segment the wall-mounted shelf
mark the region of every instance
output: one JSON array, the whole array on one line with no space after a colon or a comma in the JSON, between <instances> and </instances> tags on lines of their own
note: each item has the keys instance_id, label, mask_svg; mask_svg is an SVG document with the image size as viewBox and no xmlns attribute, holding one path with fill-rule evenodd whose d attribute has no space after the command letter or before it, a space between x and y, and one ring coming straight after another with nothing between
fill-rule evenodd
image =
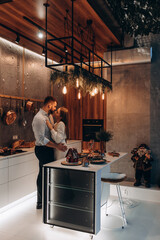
<instances>
[{"instance_id":1,"label":"wall-mounted shelf","mask_svg":"<svg viewBox=\"0 0 160 240\"><path fill-rule=\"evenodd\" d=\"M8 95L4 95L0 94L0 98L14 99L17 100L29 100L35 102L43 102L43 100L30 98L22 97L12 96Z\"/></svg>"}]
</instances>

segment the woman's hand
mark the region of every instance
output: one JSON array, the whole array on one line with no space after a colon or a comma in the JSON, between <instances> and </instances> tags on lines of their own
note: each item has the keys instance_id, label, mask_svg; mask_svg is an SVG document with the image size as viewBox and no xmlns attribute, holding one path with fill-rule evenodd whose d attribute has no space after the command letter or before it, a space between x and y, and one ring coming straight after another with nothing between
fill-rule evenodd
<instances>
[{"instance_id":1,"label":"woman's hand","mask_svg":"<svg viewBox=\"0 0 160 240\"><path fill-rule=\"evenodd\" d=\"M46 120L46 123L49 129L52 130L53 128L52 124L48 121L50 120Z\"/></svg>"}]
</instances>

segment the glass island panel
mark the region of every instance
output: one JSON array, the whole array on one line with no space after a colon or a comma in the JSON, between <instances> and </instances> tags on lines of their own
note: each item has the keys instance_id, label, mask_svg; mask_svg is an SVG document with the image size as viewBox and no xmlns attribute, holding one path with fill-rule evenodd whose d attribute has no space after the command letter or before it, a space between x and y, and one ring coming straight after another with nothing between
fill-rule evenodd
<instances>
[{"instance_id":1,"label":"glass island panel","mask_svg":"<svg viewBox=\"0 0 160 240\"><path fill-rule=\"evenodd\" d=\"M95 233L95 185L94 187L95 179L95 172L76 171L69 169L61 169L46 167L44 167L44 198L43 205L44 209L43 214L43 219L44 223L65 227L72 229L86 232L91 233Z\"/></svg>"}]
</instances>

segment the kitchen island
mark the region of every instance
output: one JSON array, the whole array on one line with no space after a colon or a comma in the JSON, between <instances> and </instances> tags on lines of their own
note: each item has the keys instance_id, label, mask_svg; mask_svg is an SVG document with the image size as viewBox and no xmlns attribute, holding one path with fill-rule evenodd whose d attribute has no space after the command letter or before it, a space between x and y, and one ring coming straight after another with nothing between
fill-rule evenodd
<instances>
[{"instance_id":1,"label":"kitchen island","mask_svg":"<svg viewBox=\"0 0 160 240\"><path fill-rule=\"evenodd\" d=\"M63 165L60 163L66 159L61 159L57 161L44 165L43 172L44 176L43 189L43 221L44 223L72 229L82 231L93 234L97 234L100 230L100 225L101 193L101 176L104 176L106 172L110 171L110 165L114 162L120 159L126 155L126 153L120 153L120 157L113 157L106 154L106 163L102 164L91 164L87 167L82 167L82 165L74 166L69 166Z\"/></svg>"}]
</instances>

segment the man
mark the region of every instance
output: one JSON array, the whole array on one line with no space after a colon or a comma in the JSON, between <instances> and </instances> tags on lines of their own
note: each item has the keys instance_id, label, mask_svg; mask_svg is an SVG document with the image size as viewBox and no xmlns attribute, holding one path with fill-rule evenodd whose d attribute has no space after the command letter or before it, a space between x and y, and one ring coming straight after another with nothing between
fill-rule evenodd
<instances>
[{"instance_id":1,"label":"man","mask_svg":"<svg viewBox=\"0 0 160 240\"><path fill-rule=\"evenodd\" d=\"M37 204L36 208L41 210L42 206L42 168L44 164L51 162L54 160L54 148L56 148L61 151L66 151L67 147L61 143L59 144L54 143L51 139L51 134L49 129L46 124L46 120L49 120L49 114L54 112L56 109L57 105L57 101L54 97L50 96L49 96L45 98L43 106L35 116L32 123L32 127L36 141L35 144L35 154L39 161L39 171L37 179Z\"/></svg>"}]
</instances>

